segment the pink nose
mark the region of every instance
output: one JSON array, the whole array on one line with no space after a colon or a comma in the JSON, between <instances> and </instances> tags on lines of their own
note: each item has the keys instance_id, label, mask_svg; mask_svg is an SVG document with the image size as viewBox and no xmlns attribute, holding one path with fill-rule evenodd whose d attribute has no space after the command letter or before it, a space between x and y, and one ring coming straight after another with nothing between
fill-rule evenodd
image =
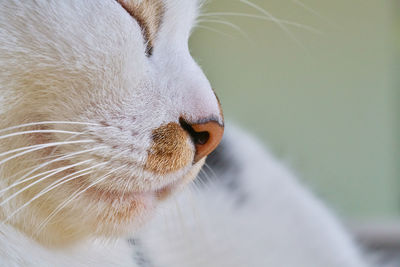
<instances>
[{"instance_id":1,"label":"pink nose","mask_svg":"<svg viewBox=\"0 0 400 267\"><path fill-rule=\"evenodd\" d=\"M224 130L224 126L213 120L209 120L204 122L198 123L188 123L185 119L181 117L179 121L180 121L181 127L187 131L190 135L195 145L196 151L194 159L194 162L196 162L208 155L217 147L221 140L223 135Z\"/></svg>"}]
</instances>

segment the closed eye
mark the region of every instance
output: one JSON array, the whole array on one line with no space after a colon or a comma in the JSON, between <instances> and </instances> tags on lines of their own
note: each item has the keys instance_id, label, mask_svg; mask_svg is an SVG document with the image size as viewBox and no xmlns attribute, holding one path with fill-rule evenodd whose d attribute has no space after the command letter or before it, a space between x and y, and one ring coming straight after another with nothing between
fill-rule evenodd
<instances>
[{"instance_id":1,"label":"closed eye","mask_svg":"<svg viewBox=\"0 0 400 267\"><path fill-rule=\"evenodd\" d=\"M143 37L145 41L146 45L146 49L145 53L149 58L152 54L154 45L154 41L158 30L160 26L163 13L164 13L164 8L163 4L161 0L144 0L140 1L134 0L116 0L126 11L132 18L134 18L142 30Z\"/></svg>"}]
</instances>

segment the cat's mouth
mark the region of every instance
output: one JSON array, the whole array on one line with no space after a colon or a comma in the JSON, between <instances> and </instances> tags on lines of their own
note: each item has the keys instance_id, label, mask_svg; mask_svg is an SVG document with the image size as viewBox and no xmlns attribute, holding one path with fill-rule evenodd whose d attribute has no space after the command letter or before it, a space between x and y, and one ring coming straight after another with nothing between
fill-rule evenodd
<instances>
[{"instance_id":1,"label":"cat's mouth","mask_svg":"<svg viewBox=\"0 0 400 267\"><path fill-rule=\"evenodd\" d=\"M112 190L108 190L98 187L93 187L86 191L86 195L93 200L97 201L110 202L112 203L116 201L123 202L135 202L140 201L144 202L153 201L161 201L169 196L179 188L180 184L178 183L172 183L155 190L139 191L126 191Z\"/></svg>"},{"instance_id":2,"label":"cat's mouth","mask_svg":"<svg viewBox=\"0 0 400 267\"><path fill-rule=\"evenodd\" d=\"M112 204L118 203L129 204L129 202L134 203L140 202L147 203L152 205L156 203L164 200L177 191L184 187L188 183L192 181L197 175L204 163L205 159L203 159L193 165L176 179L173 179L168 182L161 185L154 184L154 185L147 188L129 187L119 187L114 185L120 184L122 177L117 175L113 177L109 177L108 182L112 182L107 184L90 184L90 179L84 179L87 181L80 181L78 186L87 188L84 193L85 197L89 199L92 202L100 202ZM171 177L163 177L166 179Z\"/></svg>"}]
</instances>

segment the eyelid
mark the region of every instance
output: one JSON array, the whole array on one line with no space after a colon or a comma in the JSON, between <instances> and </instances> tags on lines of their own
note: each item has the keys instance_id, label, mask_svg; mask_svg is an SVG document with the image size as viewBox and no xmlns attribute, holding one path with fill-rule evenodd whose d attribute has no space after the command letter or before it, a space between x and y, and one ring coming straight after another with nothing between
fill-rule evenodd
<instances>
[{"instance_id":1,"label":"eyelid","mask_svg":"<svg viewBox=\"0 0 400 267\"><path fill-rule=\"evenodd\" d=\"M135 19L141 29L143 37L145 41L146 47L146 51L145 49L146 56L150 57L152 54L153 49L153 45L151 41L151 37L149 28L147 24L145 22L143 18L142 18L137 14L135 14L135 12L134 8L128 6L124 1L120 0L116 0L117 3L134 19Z\"/></svg>"}]
</instances>

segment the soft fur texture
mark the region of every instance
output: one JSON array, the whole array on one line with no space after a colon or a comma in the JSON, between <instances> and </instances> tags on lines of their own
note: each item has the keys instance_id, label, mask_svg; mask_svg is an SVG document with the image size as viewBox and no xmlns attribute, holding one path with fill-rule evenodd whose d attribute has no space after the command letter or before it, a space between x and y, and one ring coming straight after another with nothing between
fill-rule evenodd
<instances>
[{"instance_id":1,"label":"soft fur texture","mask_svg":"<svg viewBox=\"0 0 400 267\"><path fill-rule=\"evenodd\" d=\"M291 174L265 152L245 134L233 129L223 145L229 149L223 156L227 164L215 164L216 176L195 191L175 192L196 177L205 159L195 162L196 146L181 124L182 118L190 124L211 121L222 126L224 122L219 103L203 73L190 55L187 43L200 3L195 0L99 0L40 0L34 1L8 0L0 2L0 193L0 262L2 266L211 266L364 267L355 247L333 217L293 179ZM149 218L158 204L173 193L177 196L169 199L145 228L140 228Z\"/></svg>"}]
</instances>

